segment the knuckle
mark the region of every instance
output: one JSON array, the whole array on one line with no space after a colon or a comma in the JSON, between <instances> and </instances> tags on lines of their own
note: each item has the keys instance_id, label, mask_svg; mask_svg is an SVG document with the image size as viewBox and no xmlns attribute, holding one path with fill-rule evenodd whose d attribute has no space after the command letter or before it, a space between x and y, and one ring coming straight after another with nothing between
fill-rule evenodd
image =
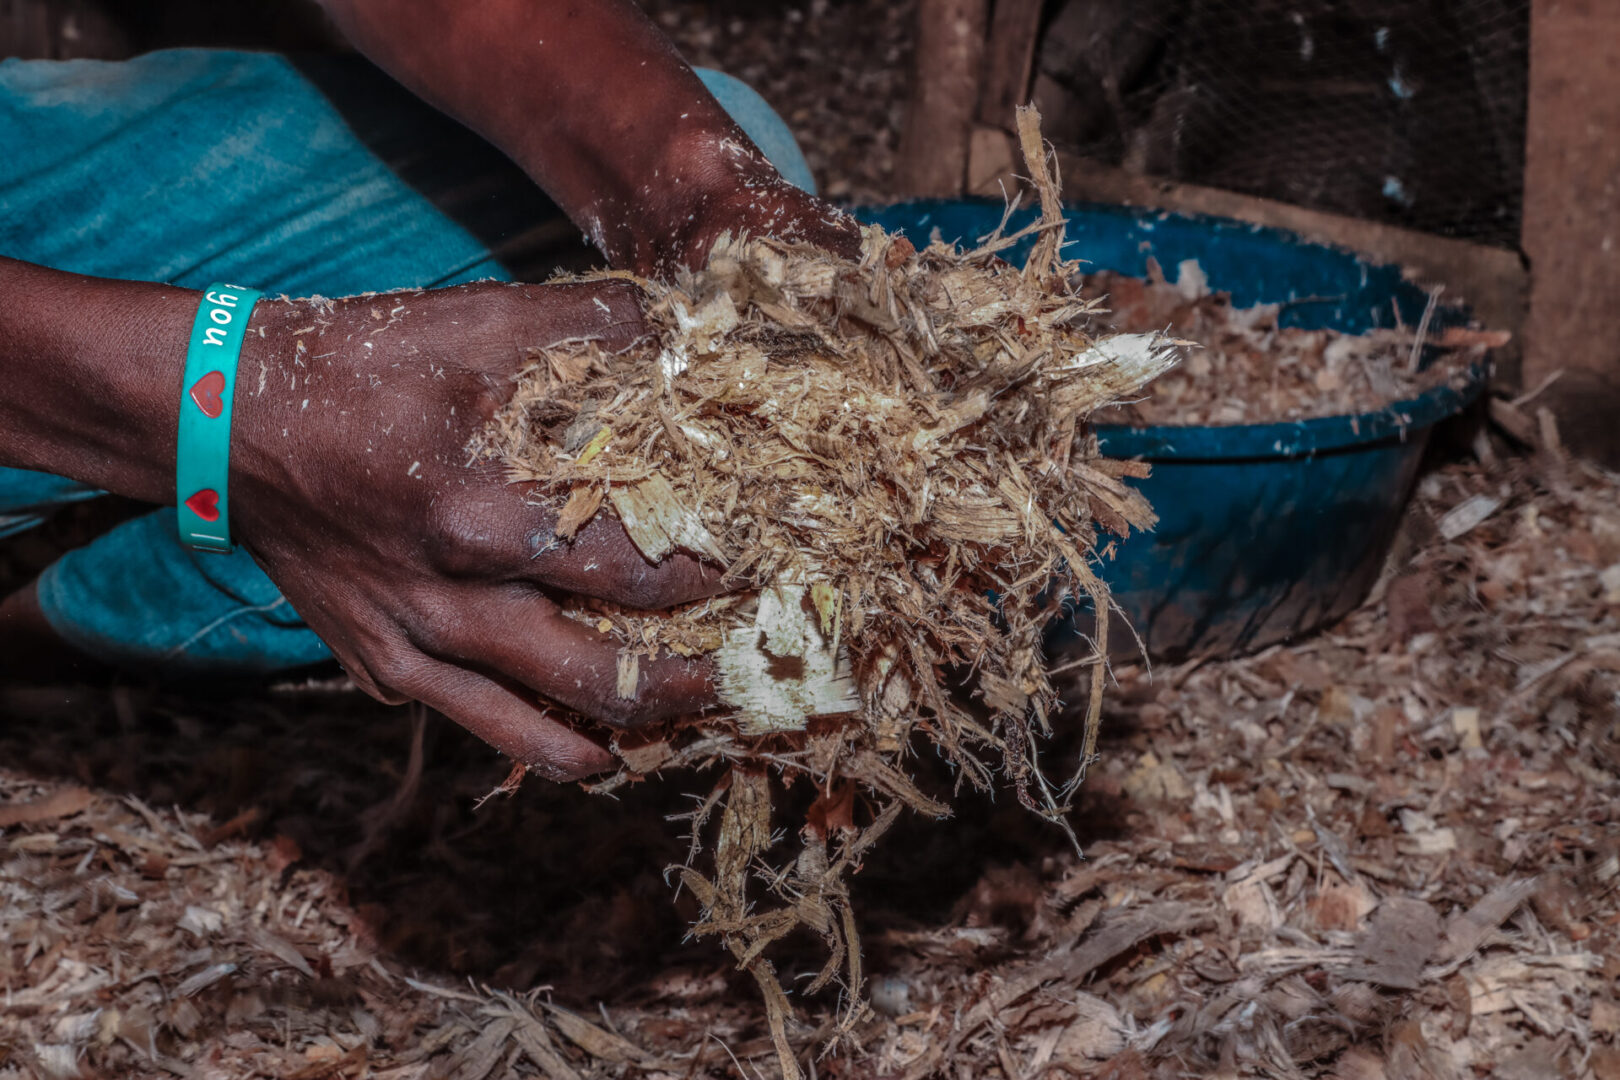
<instances>
[{"instance_id":1,"label":"knuckle","mask_svg":"<svg viewBox=\"0 0 1620 1080\"><path fill-rule=\"evenodd\" d=\"M358 660L342 658L339 663L347 677L361 690L369 696L386 704L399 704L403 702L395 700L398 695L380 685L366 665Z\"/></svg>"},{"instance_id":2,"label":"knuckle","mask_svg":"<svg viewBox=\"0 0 1620 1080\"><path fill-rule=\"evenodd\" d=\"M471 282L457 287L458 314L470 317L487 319L491 325L497 325L509 320L518 309L520 298L519 291L505 282Z\"/></svg>"},{"instance_id":3,"label":"knuckle","mask_svg":"<svg viewBox=\"0 0 1620 1080\"><path fill-rule=\"evenodd\" d=\"M403 705L413 700L411 695L403 692L377 687L367 692L381 703L393 706Z\"/></svg>"},{"instance_id":4,"label":"knuckle","mask_svg":"<svg viewBox=\"0 0 1620 1080\"><path fill-rule=\"evenodd\" d=\"M430 559L437 569L456 576L485 576L505 561L507 545L500 526L503 517L489 498L449 498L436 501L429 517L426 545Z\"/></svg>"},{"instance_id":5,"label":"knuckle","mask_svg":"<svg viewBox=\"0 0 1620 1080\"><path fill-rule=\"evenodd\" d=\"M370 659L366 665L372 679L384 693L400 698L396 703L416 697L415 691L420 689L421 660L413 651L403 648L391 648Z\"/></svg>"},{"instance_id":6,"label":"knuckle","mask_svg":"<svg viewBox=\"0 0 1620 1080\"><path fill-rule=\"evenodd\" d=\"M669 606L673 592L660 580L646 568L623 565L618 565L611 568L604 583L620 603L628 607L644 610L654 610Z\"/></svg>"},{"instance_id":7,"label":"knuckle","mask_svg":"<svg viewBox=\"0 0 1620 1080\"><path fill-rule=\"evenodd\" d=\"M465 652L470 641L477 642L482 622L476 605L458 591L439 582L429 582L400 592L394 619L407 642L409 651L435 656L456 655Z\"/></svg>"},{"instance_id":8,"label":"knuckle","mask_svg":"<svg viewBox=\"0 0 1620 1080\"><path fill-rule=\"evenodd\" d=\"M559 284L544 286L543 301L531 310L531 321L537 316L539 321L534 328L540 339L535 343L543 348L571 338L592 338L613 349L622 349L642 337L646 331L644 312L646 297L641 288L631 282L607 282Z\"/></svg>"},{"instance_id":9,"label":"knuckle","mask_svg":"<svg viewBox=\"0 0 1620 1080\"><path fill-rule=\"evenodd\" d=\"M599 299L609 307L614 316L621 318L640 319L649 296L640 285L629 281L607 281L595 286L596 295L592 300Z\"/></svg>"},{"instance_id":10,"label":"knuckle","mask_svg":"<svg viewBox=\"0 0 1620 1080\"><path fill-rule=\"evenodd\" d=\"M644 690L632 699L622 698L610 690L591 701L580 703L583 711L593 720L616 730L631 730L671 720L698 711L695 704L686 700L686 694L682 692L668 692L675 688L664 688L663 692Z\"/></svg>"},{"instance_id":11,"label":"knuckle","mask_svg":"<svg viewBox=\"0 0 1620 1080\"><path fill-rule=\"evenodd\" d=\"M590 703L588 715L595 721L617 730L627 730L648 722L645 708L638 703L609 698Z\"/></svg>"},{"instance_id":12,"label":"knuckle","mask_svg":"<svg viewBox=\"0 0 1620 1080\"><path fill-rule=\"evenodd\" d=\"M412 699L406 691L402 657L409 652L383 630L380 620L369 618L358 629L358 633L344 635L344 640L336 642L329 638L328 643L344 672L355 685L369 696L385 704L398 705Z\"/></svg>"}]
</instances>

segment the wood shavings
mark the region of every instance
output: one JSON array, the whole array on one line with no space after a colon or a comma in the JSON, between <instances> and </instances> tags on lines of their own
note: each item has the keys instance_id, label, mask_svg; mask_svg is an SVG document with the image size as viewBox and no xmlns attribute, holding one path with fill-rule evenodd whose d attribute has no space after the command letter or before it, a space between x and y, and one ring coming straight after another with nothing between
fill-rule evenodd
<instances>
[{"instance_id":1,"label":"wood shavings","mask_svg":"<svg viewBox=\"0 0 1620 1080\"><path fill-rule=\"evenodd\" d=\"M1376 329L1360 334L1282 326L1283 306L1272 304L1238 310L1225 293L1212 293L1197 260L1185 260L1177 269L1177 281L1167 281L1158 264L1150 259L1146 280L1105 271L1088 276L1081 294L1107 305L1097 325L1132 332L1158 332L1188 341L1185 363L1156 382L1141 398L1100 412L1096 422L1132 426L1239 425L1373 412L1463 377L1468 367L1481 361L1488 347L1506 344L1508 335L1458 326L1437 335L1406 329ZM1437 355L1421 371L1411 365L1421 343Z\"/></svg>"},{"instance_id":2,"label":"wood shavings","mask_svg":"<svg viewBox=\"0 0 1620 1080\"><path fill-rule=\"evenodd\" d=\"M1475 495L1465 500L1449 511L1436 523L1442 536L1447 540L1458 540L1484 521L1499 508L1502 500L1486 495Z\"/></svg>"},{"instance_id":3,"label":"wood shavings","mask_svg":"<svg viewBox=\"0 0 1620 1080\"><path fill-rule=\"evenodd\" d=\"M620 653L617 664L616 683L616 693L621 699L636 700L639 677L639 658L636 653L627 650Z\"/></svg>"},{"instance_id":4,"label":"wood shavings","mask_svg":"<svg viewBox=\"0 0 1620 1080\"><path fill-rule=\"evenodd\" d=\"M0 805L0 828L43 822L75 815L88 807L93 800L92 794L84 788L64 788L53 792L49 796L28 803Z\"/></svg>"},{"instance_id":5,"label":"wood shavings","mask_svg":"<svg viewBox=\"0 0 1620 1080\"><path fill-rule=\"evenodd\" d=\"M772 651L768 634L757 625L732 629L715 654L717 669L726 685L732 688L731 703L739 708L738 731L745 736L763 735L773 731L801 731L810 717L857 713L863 706L847 653L833 648L830 641L819 630L803 635L815 639L790 656ZM784 658L796 661L793 678L776 678L772 671Z\"/></svg>"},{"instance_id":6,"label":"wood shavings","mask_svg":"<svg viewBox=\"0 0 1620 1080\"><path fill-rule=\"evenodd\" d=\"M677 497L668 480L659 474L646 479L613 488L609 497L627 534L647 559L655 563L680 550L707 556L721 562L726 562L725 553L690 507ZM582 467L589 462L583 458L578 462Z\"/></svg>"},{"instance_id":7,"label":"wood shavings","mask_svg":"<svg viewBox=\"0 0 1620 1080\"><path fill-rule=\"evenodd\" d=\"M869 229L859 265L768 239L728 238L716 244L707 269L669 283L645 281L654 340L645 348L609 356L589 341L559 345L534 367L480 450L505 462L512 475L562 499L560 537L574 534L594 509L609 505L642 553L654 562L682 550L723 564L732 580L760 591L750 641L745 611L707 606L667 625L643 622L638 648L671 645L695 624L720 629L730 652L722 688L745 730L780 730L826 710L875 714L879 695L900 683L870 675L876 661L903 669L916 707L933 710L954 755L968 754L973 726L938 692L939 666L975 664L991 684L1021 688L999 696L992 732L1050 709L1050 690L1030 643L1052 611L1033 602L1056 576L1072 596L1104 597L1088 566L1095 503L1111 527L1126 531L1151 525L1152 511L1098 459L1081 423L1091 409L1138 390L1175 361L1174 343L1146 334L1092 342L1077 326L1092 307L1067 289L1077 264L1058 262L1062 219L1032 109L1020 120L1043 208L1034 256L1021 272L995 258L1018 238L997 233L966 253L936 243L923 251ZM784 634L804 636L779 589L807 582L835 660L812 673L784 674L775 660L804 655ZM852 709L848 688L779 694L761 690L760 678L846 681L842 648L865 700ZM558 441L528 418L540 402L550 417L571 407L577 415ZM795 709L762 709L773 695L797 699ZM755 647L765 655L743 664L742 650ZM904 707L889 694L888 713Z\"/></svg>"},{"instance_id":8,"label":"wood shavings","mask_svg":"<svg viewBox=\"0 0 1620 1080\"><path fill-rule=\"evenodd\" d=\"M584 525L594 517L600 507L604 494L601 488L593 486L581 486L573 491L559 514L554 531L557 537L564 540L572 539Z\"/></svg>"},{"instance_id":9,"label":"wood shavings","mask_svg":"<svg viewBox=\"0 0 1620 1080\"><path fill-rule=\"evenodd\" d=\"M1092 606L1099 657L1107 654L1108 591L1090 566L1099 527L1123 535L1154 524L1146 499L1119 479L1145 470L1101 460L1085 422L1092 410L1134 394L1177 360L1177 342L1152 333L1093 339L1081 328L1096 306L1074 292L1080 264L1061 260L1065 222L1035 110L1019 110L1021 141L1043 214L1035 224L1009 236L1002 227L967 252L936 242L923 249L870 227L856 263L771 238L721 237L704 268L668 282L641 280L652 339L618 354L581 339L544 350L475 450L556 503L560 539L574 535L597 512L611 512L650 562L684 551L722 566L743 602L695 604L669 617L603 618L622 643L618 693L635 693L635 656L714 650L720 697L732 710L675 739L734 738L731 761L770 761L758 738L806 731L814 718L840 718L842 748L813 773L829 788L845 778L861 780L874 795L935 813L939 805L914 789L900 763L914 731L924 733L980 787L999 765L1026 806L1059 821L1079 779L1058 785L1042 776L1038 750L1056 701L1039 644L1044 627L1074 601ZM785 1004L758 952L802 921L829 937L852 994L859 990L859 956L842 931L799 902L748 922L744 889L757 849L725 833L738 822L736 801L764 781L734 770L716 851L750 851L722 866L704 896L705 918L765 989L779 1043ZM948 688L952 670L975 672L982 717ZM1009 267L998 255L1029 235L1035 247L1024 268ZM1094 690L1101 691L1101 662L1092 663ZM1087 725L1095 733L1099 691Z\"/></svg>"},{"instance_id":10,"label":"wood shavings","mask_svg":"<svg viewBox=\"0 0 1620 1080\"><path fill-rule=\"evenodd\" d=\"M821 963L778 965L806 1022L787 1031L796 1053L822 1076L1013 1076L1390 1078L1415 1076L1620 1077L1619 729L1614 724L1620 608L1602 574L1620 563L1620 486L1572 461L1553 470L1506 454L1499 469L1466 463L1426 478L1403 533L1399 570L1428 619L1398 635L1381 600L1328 631L1261 655L1147 672L1121 666L1078 822L1089 858L1075 861L1017 821L965 800L944 843L895 839L882 887L866 889L867 972L904 1011L867 1018L854 1045L820 1055L842 1003L800 994ZM1 837L0 1076L423 1078L461 1075L492 1020L517 1019L489 1075L700 1079L775 1075L778 1057L752 985L696 950L657 945L680 938L661 882L615 849L662 843L661 816L687 808L677 791L625 786L616 802L534 784L475 813L472 802L497 779L486 749L435 717L426 788L400 838L342 876L303 864L282 828L296 830L313 863L343 866L354 818L393 799L407 748L397 713L362 701L247 693L220 704L182 695L6 687L0 801L20 807L87 784L98 798L78 815L11 827ZM880 199L883 124L848 122L892 107L909 8L839 4L745 19L746 33L685 7L673 21L689 57L744 75L800 129L825 131ZM959 1021L1027 965L1062 959L1117 917L1168 899L1209 907L1214 918L1139 941L1098 968L1050 979L989 1015L943 1056ZM1387 897L1416 897L1443 916L1444 934L1415 991L1375 987L1346 976L1355 937ZM1289 866L1264 880L1284 919L1270 934L1228 921L1217 895L1237 866L1252 871L1290 854ZM320 983L250 950L228 971L242 929L256 919L332 960L333 978ZM1188 802L1137 802L1120 786L1149 749L1194 790ZM961 915L983 869L1021 868L1027 894L1000 909ZM821 54L866 57L834 79L807 79L793 52L854 23L861 33ZM1441 963L1478 905L1486 927L1506 905L1491 899L1529 877L1538 891L1485 932L1473 954ZM727 761L730 733L705 746L644 745L636 770ZM1452 851L1404 854L1398 809L1410 805L1453 836ZM221 793L266 807L265 824L200 852L169 829L207 837L240 810ZM1475 494L1503 505L1453 544L1436 543L1434 522ZM598 1031L618 1035L642 1056L564 1035L543 1004L551 996ZM188 906L222 905L223 928L207 955L177 923ZM1542 441L1535 408L1494 401L1491 415L1525 447ZM1329 694L1374 703L1372 712L1316 707ZM169 1012L186 978L207 974L212 984ZM1480 748L1455 721L1458 709L1478 709ZM159 830L117 796L132 790L156 811ZM1347 895L1327 833L1360 883ZM615 612L608 629L630 636L638 621ZM1052 719L1059 736L1084 722L1072 712ZM99 909L127 892L136 906Z\"/></svg>"},{"instance_id":11,"label":"wood shavings","mask_svg":"<svg viewBox=\"0 0 1620 1080\"><path fill-rule=\"evenodd\" d=\"M1499 469L1453 465L1420 481L1398 572L1423 576L1431 629L1402 639L1376 601L1325 633L1259 655L1154 672L1121 666L1080 816L1086 860L994 808L963 800L948 838L895 818L883 861L855 852L885 877L865 888L866 947L859 972L892 1008L849 1022L849 999L804 993L843 946L791 949L793 935L775 940L773 964L803 1022L782 1024L792 1054L825 1074L936 1077L1027 1075L1377 1077L1446 1061L1457 1075L1489 1075L1511 1061L1535 1063L1528 1076L1579 1076L1620 1038L1620 820L1620 742L1610 705L1620 691L1620 611L1604 599L1600 571L1620 560L1620 481L1581 465L1509 458ZM0 769L0 806L33 806L80 787L96 797L76 815L11 826L0 837L1 1067L29 1076L70 1061L86 1076L186 1075L447 1076L494 1059L491 1075L640 1078L775 1075L783 1071L754 980L680 937L658 869L685 853L660 820L687 807L676 785L623 786L616 801L537 784L473 811L494 778L487 748L438 719L407 818L442 820L455 848L416 823L343 878L296 862L279 830L310 822L310 790L322 792L326 838L300 832L311 859L342 866L366 807L395 805L412 743L395 712L362 699L135 697L117 689L50 714L64 695L9 692L0 751L41 776ZM849 942L836 867L866 794L816 790L821 834L803 864L750 879L742 922L713 921L716 936L780 927L773 903ZM736 744L731 733L688 747L645 736L620 741L638 771L713 762L723 784ZM1386 904L1417 929L1401 987L1367 982L1372 933ZM194 808L232 785L247 761L264 837L231 835L200 852L183 838L213 836L240 808L226 803L212 820ZM1456 541L1445 541L1432 523L1478 493L1503 500L1499 510ZM1124 792L1146 753L1190 792L1167 800L1165 784ZM255 922L295 948L317 980L254 945ZM871 753L849 762L866 786L909 782ZM1081 701L1053 723L1064 754L1084 745ZM835 740L798 749L774 736L784 757L809 764L849 747ZM1421 834L1450 831L1450 851L1403 850L1407 821ZM1224 899L1239 884L1260 900L1241 923ZM781 774L770 775L771 831L781 830ZM615 858L624 844L655 844L658 857ZM1453 717L1476 708L1480 747ZM716 828L729 792L722 787L708 804ZM500 1054L485 1034L510 1019ZM119 740L104 739L116 713L128 726Z\"/></svg>"}]
</instances>

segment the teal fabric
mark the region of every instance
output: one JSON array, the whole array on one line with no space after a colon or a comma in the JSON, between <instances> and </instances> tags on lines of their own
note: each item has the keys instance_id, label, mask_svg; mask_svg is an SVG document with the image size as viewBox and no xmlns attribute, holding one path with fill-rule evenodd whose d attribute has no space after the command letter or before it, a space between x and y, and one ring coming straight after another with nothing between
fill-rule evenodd
<instances>
[{"instance_id":1,"label":"teal fabric","mask_svg":"<svg viewBox=\"0 0 1620 1080\"><path fill-rule=\"evenodd\" d=\"M753 88L736 78L721 72L699 68L696 72L711 93L750 137L783 178L801 189L814 194L816 186L808 164L796 140L783 120Z\"/></svg>"},{"instance_id":2,"label":"teal fabric","mask_svg":"<svg viewBox=\"0 0 1620 1080\"><path fill-rule=\"evenodd\" d=\"M42 573L37 586L40 605L51 625L78 649L105 661L151 673L227 675L270 673L325 661L331 654L263 572L240 548L228 556L191 550L180 544L174 512L166 510L128 520L86 546L68 553Z\"/></svg>"},{"instance_id":3,"label":"teal fabric","mask_svg":"<svg viewBox=\"0 0 1620 1080\"><path fill-rule=\"evenodd\" d=\"M334 107L286 58L265 54L172 49L125 61L0 61L0 253L56 268L107 277L163 281L196 289L216 280L240 281L271 293L343 295L374 289L440 285L501 275L500 268L471 234L446 219L365 147Z\"/></svg>"},{"instance_id":4,"label":"teal fabric","mask_svg":"<svg viewBox=\"0 0 1620 1080\"><path fill-rule=\"evenodd\" d=\"M215 280L237 281L275 294L336 296L512 277L485 241L443 212L375 151L380 144L411 144L412 128L435 123L401 108L391 130L361 132L298 64L273 54L171 49L124 62L0 61L0 254L79 273L201 287ZM225 555L190 552L180 545L170 510L132 520L65 556L42 574L38 591L45 617L64 639L95 657L151 672L266 673L329 659L330 653L243 550ZM718 72L698 71L707 86L790 181L814 191L805 161L781 119L746 84ZM0 467L0 538L35 525L56 508L100 493L64 478Z\"/></svg>"},{"instance_id":5,"label":"teal fabric","mask_svg":"<svg viewBox=\"0 0 1620 1080\"><path fill-rule=\"evenodd\" d=\"M25 470L0 468L0 540L41 525L52 512L69 503L99 497L103 492L66 478Z\"/></svg>"}]
</instances>

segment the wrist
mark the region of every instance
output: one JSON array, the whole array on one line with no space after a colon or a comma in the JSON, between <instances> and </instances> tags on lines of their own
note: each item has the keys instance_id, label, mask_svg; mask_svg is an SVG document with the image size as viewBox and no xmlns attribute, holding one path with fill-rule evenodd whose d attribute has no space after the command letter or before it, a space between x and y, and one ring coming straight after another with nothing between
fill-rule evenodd
<instances>
[{"instance_id":1,"label":"wrist","mask_svg":"<svg viewBox=\"0 0 1620 1080\"><path fill-rule=\"evenodd\" d=\"M770 163L733 124L729 130L706 130L692 133L669 148L669 169L681 179L674 187L677 194L685 197L683 203L653 224L692 266L701 263L709 246L721 231L736 231L751 220L750 208L764 209L772 205L778 188L790 188Z\"/></svg>"},{"instance_id":2,"label":"wrist","mask_svg":"<svg viewBox=\"0 0 1620 1080\"><path fill-rule=\"evenodd\" d=\"M252 524L260 515L267 492L290 492L301 486L295 471L305 441L300 422L314 409L318 414L332 406L327 380L331 358L319 356L323 349L311 350L307 342L317 340L318 313L310 300L271 299L267 297L255 304L239 361L234 408L230 470L232 489L243 496L233 501L233 518L242 537L251 540Z\"/></svg>"},{"instance_id":3,"label":"wrist","mask_svg":"<svg viewBox=\"0 0 1620 1080\"><path fill-rule=\"evenodd\" d=\"M173 501L175 441L181 373L199 293L167 286L86 277L0 259L0 292L7 300L0 322L0 464L49 472L135 498L160 503Z\"/></svg>"},{"instance_id":4,"label":"wrist","mask_svg":"<svg viewBox=\"0 0 1620 1080\"><path fill-rule=\"evenodd\" d=\"M261 295L258 291L228 282L212 282L206 289L195 317L188 347L179 405L176 470L177 523L180 540L187 548L224 553L232 551L230 503L230 465L234 406L242 352L252 312Z\"/></svg>"},{"instance_id":5,"label":"wrist","mask_svg":"<svg viewBox=\"0 0 1620 1080\"><path fill-rule=\"evenodd\" d=\"M648 275L668 273L680 266L696 266L716 232L716 223L729 220L751 195L780 181L775 171L724 111L706 102L678 105L682 110L647 124L646 134L637 132L637 151L620 153L598 163L601 174L575 217L613 265ZM530 174L539 175L539 164Z\"/></svg>"}]
</instances>

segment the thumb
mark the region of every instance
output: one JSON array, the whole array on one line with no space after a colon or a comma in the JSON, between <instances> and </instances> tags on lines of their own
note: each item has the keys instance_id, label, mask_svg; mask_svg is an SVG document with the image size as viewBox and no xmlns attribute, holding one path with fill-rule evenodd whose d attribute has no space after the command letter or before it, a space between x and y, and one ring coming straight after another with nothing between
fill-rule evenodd
<instances>
[{"instance_id":1,"label":"thumb","mask_svg":"<svg viewBox=\"0 0 1620 1080\"><path fill-rule=\"evenodd\" d=\"M516 306L513 330L527 348L549 348L567 341L594 340L607 350L616 352L629 347L648 333L643 313L646 296L633 282L613 280L571 283L517 286L522 301Z\"/></svg>"}]
</instances>

